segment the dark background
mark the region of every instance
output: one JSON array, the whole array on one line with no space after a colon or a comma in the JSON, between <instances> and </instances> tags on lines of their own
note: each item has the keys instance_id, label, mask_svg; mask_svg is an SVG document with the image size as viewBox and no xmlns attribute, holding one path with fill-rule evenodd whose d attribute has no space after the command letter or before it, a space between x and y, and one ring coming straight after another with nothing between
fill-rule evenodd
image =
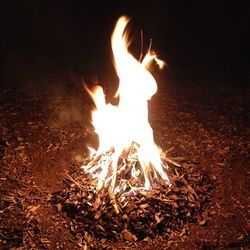
<instances>
[{"instance_id":1,"label":"dark background","mask_svg":"<svg viewBox=\"0 0 250 250\"><path fill-rule=\"evenodd\" d=\"M249 67L248 61L249 53L249 22L247 5L240 1L232 3L228 1L170 1L166 0L148 1L123 1L70 1L7 1L1 4L1 20L0 24L1 42L1 73L11 72L13 67L17 65L43 72L61 72L69 70L80 73L84 78L90 79L97 76L106 79L113 76L112 57L110 46L110 37L116 21L120 15L125 14L131 17L131 34L135 40L132 47L136 56L139 56L140 48L140 30L143 30L144 38L144 47L148 46L150 37L153 39L153 47L164 60L169 63L168 73L177 78L220 79L235 81L242 86L246 86Z\"/></svg>"}]
</instances>

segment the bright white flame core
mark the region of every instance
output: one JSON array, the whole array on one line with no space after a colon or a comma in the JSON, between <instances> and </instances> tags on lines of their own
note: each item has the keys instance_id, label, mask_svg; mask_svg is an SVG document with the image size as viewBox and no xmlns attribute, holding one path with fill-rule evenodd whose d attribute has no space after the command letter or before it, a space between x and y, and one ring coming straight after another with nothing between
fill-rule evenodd
<instances>
[{"instance_id":1,"label":"bright white flame core","mask_svg":"<svg viewBox=\"0 0 250 250\"><path fill-rule=\"evenodd\" d=\"M153 178L161 178L165 184L169 184L169 180L164 170L164 166L161 159L159 150L154 141L152 129L148 121L148 102L157 90L157 85L155 80L148 70L152 62L156 62L160 68L164 66L164 62L158 59L155 54L148 51L141 63L128 52L128 37L125 30L129 20L124 16L119 18L112 35L112 47L117 74L119 78L119 87L116 94L119 99L119 104L115 106L106 102L104 93L102 87L98 86L92 91L88 91L95 104L96 108L92 113L92 120L95 130L99 137L99 147L97 151L91 152L94 157L85 169L94 175L98 180L98 190L105 186L109 183L114 191L120 191L116 188L116 180L119 157L125 152L128 152L133 144L136 145L137 157L141 167L144 184L143 188L150 189ZM131 176L136 177L136 171L133 166L131 170ZM111 178L107 175L111 171ZM132 155L127 154L129 158Z\"/></svg>"}]
</instances>

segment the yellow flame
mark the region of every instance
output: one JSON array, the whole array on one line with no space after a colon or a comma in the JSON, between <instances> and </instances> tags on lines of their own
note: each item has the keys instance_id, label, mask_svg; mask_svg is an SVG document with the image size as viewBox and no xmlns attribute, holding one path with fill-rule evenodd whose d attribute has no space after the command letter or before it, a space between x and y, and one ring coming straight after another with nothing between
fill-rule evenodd
<instances>
[{"instance_id":1,"label":"yellow flame","mask_svg":"<svg viewBox=\"0 0 250 250\"><path fill-rule=\"evenodd\" d=\"M116 95L119 99L119 104L115 106L106 102L104 92L101 86L97 86L93 91L88 91L95 104L96 108L92 113L92 120L95 130L99 137L99 147L95 154L95 157L105 154L101 161L97 167L102 169L97 175L99 188L102 188L109 181L108 172L112 171L111 182L112 188L115 188L118 160L123 151L127 150L134 143L138 144L137 152L137 156L142 169L144 180L144 188L149 189L151 185L152 174L154 178L159 176L169 185L169 180L163 168L159 150L154 141L152 129L148 121L148 102L157 90L157 84L154 78L149 71L152 62L156 62L161 68L165 63L158 59L155 54L148 51L141 63L135 59L128 49L129 44L128 40L128 36L125 30L129 21L125 16L121 16L117 22L111 40L116 70L119 78L119 86ZM89 166L89 172L96 172L91 162ZM136 172L133 168L131 176L136 176Z\"/></svg>"}]
</instances>

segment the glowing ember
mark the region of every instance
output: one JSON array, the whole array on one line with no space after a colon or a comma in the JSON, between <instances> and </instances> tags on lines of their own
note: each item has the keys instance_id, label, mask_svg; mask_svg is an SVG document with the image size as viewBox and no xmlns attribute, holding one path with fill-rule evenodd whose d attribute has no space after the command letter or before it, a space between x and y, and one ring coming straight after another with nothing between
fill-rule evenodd
<instances>
[{"instance_id":1,"label":"glowing ember","mask_svg":"<svg viewBox=\"0 0 250 250\"><path fill-rule=\"evenodd\" d=\"M170 183L167 175L165 172L167 165L161 161L160 151L154 141L152 129L148 121L148 102L157 90L157 85L155 80L149 71L151 64L155 61L161 69L165 63L160 60L149 50L141 62L135 59L128 51L128 36L125 30L129 20L123 16L118 21L115 27L112 37L112 47L117 74L119 78L119 87L115 96L119 99L119 104L116 106L106 102L104 93L102 87L98 86L92 91L87 89L97 108L92 113L92 120L95 130L99 137L99 148L96 150L90 148L91 158L90 162L83 168L97 180L97 190L104 188L108 188L115 193L119 192L124 193L130 191L150 189L153 185L158 184L169 185Z\"/></svg>"}]
</instances>

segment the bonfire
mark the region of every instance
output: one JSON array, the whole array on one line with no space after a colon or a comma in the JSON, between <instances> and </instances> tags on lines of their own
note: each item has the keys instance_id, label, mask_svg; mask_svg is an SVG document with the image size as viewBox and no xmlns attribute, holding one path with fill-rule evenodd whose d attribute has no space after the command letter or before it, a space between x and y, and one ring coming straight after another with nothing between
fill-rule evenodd
<instances>
[{"instance_id":1,"label":"bonfire","mask_svg":"<svg viewBox=\"0 0 250 250\"><path fill-rule=\"evenodd\" d=\"M128 17L122 16L117 22L113 32L111 41L116 71L119 79L119 85L115 97L119 100L116 106L106 102L104 91L102 87L97 85L93 90L86 88L95 105L95 109L92 113L92 123L99 138L99 146L97 150L90 148L90 162L82 168L97 180L96 190L100 190L104 188L111 190L115 194L120 193L137 192L149 190L156 185L170 185L170 181L166 172L168 167L161 157L161 149L154 143L153 131L148 120L148 102L157 91L157 83L150 71L151 65L154 63L163 69L164 64L150 48L142 60L137 60L129 51L130 40L126 28L129 21Z\"/></svg>"},{"instance_id":2,"label":"bonfire","mask_svg":"<svg viewBox=\"0 0 250 250\"><path fill-rule=\"evenodd\" d=\"M148 103L153 95L157 92L157 84L150 71L153 64L157 64L161 69L165 64L149 49L143 59L137 60L129 51L130 40L126 29L129 19L123 16L118 21L113 32L111 41L115 67L119 80L119 86L116 92L117 106L107 102L103 88L98 85L91 89L86 86L87 91L95 104L95 108L92 112L92 123L99 138L99 145L97 149L89 148L90 153L82 168L78 167L66 178L70 181L65 182L65 189L53 196L52 202L71 218L70 229L80 247L98 249L104 249L109 246L108 240L123 240L136 242L140 240L148 240L163 237L169 240L179 237L183 240L189 232L189 224L197 222L203 226L207 220L207 213L204 213L210 202L211 191L213 185L207 176L197 172L192 163L181 158L170 158L173 148L163 151L155 144L152 128L148 120Z\"/></svg>"}]
</instances>

